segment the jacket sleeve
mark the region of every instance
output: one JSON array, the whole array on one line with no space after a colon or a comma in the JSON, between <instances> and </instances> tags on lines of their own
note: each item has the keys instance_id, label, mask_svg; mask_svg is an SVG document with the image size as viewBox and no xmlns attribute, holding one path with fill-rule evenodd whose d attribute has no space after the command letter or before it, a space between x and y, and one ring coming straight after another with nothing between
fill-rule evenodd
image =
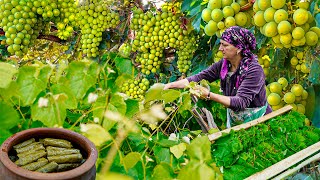
<instances>
[{"instance_id":1,"label":"jacket sleeve","mask_svg":"<svg viewBox=\"0 0 320 180\"><path fill-rule=\"evenodd\" d=\"M239 87L235 96L231 96L230 99L230 106L229 108L235 111L239 111L244 110L244 109L249 107L251 103L258 93L261 92L261 88L264 88L265 82L265 76L263 70L261 66L257 64L253 64L249 69L247 72L247 74L242 82Z\"/></svg>"},{"instance_id":2,"label":"jacket sleeve","mask_svg":"<svg viewBox=\"0 0 320 180\"><path fill-rule=\"evenodd\" d=\"M224 61L220 60L219 62L215 63L208 68L195 75L188 77L187 79L189 82L194 81L194 82L198 82L204 79L210 82L212 82L220 78L220 74L222 63Z\"/></svg>"}]
</instances>

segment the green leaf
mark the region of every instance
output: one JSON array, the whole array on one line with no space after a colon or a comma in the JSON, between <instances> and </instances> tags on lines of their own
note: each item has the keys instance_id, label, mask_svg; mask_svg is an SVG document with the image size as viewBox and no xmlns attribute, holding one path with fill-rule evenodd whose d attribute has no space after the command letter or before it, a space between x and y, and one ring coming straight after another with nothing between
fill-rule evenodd
<instances>
[{"instance_id":1,"label":"green leaf","mask_svg":"<svg viewBox=\"0 0 320 180\"><path fill-rule=\"evenodd\" d=\"M97 172L97 176L96 179L99 180L133 180L133 178L129 176L124 175L119 173L109 172L106 174L101 173L103 172L99 172L98 174Z\"/></svg>"},{"instance_id":2,"label":"green leaf","mask_svg":"<svg viewBox=\"0 0 320 180\"><path fill-rule=\"evenodd\" d=\"M59 95L54 95L54 97L49 97L48 100L48 106L46 107L39 107L38 102L39 104L39 101L31 106L31 114L33 121L38 120L48 127L61 126L62 126L66 117L66 109L65 102L67 98L68 97L64 94L57 94Z\"/></svg>"},{"instance_id":3,"label":"green leaf","mask_svg":"<svg viewBox=\"0 0 320 180\"><path fill-rule=\"evenodd\" d=\"M126 110L126 117L131 118L137 113L139 112L139 102L138 100L129 99L125 100L125 102L127 107Z\"/></svg>"},{"instance_id":4,"label":"green leaf","mask_svg":"<svg viewBox=\"0 0 320 180\"><path fill-rule=\"evenodd\" d=\"M76 109L77 107L77 100L70 89L66 86L62 84L56 84L52 86L50 87L52 88L50 88L53 94L59 94L64 93L67 97L66 101L65 102L66 108L69 109Z\"/></svg>"},{"instance_id":5,"label":"green leaf","mask_svg":"<svg viewBox=\"0 0 320 180\"><path fill-rule=\"evenodd\" d=\"M145 102L148 102L156 100L161 100L163 88L164 88L164 84L160 83L155 83L157 84L152 85L146 93L145 96Z\"/></svg>"},{"instance_id":6,"label":"green leaf","mask_svg":"<svg viewBox=\"0 0 320 180\"><path fill-rule=\"evenodd\" d=\"M68 83L67 81L68 86L77 99L83 99L86 93L89 89L91 87L96 83L97 77L99 70L98 64L94 62L93 61L90 65L86 62L72 61L74 62L70 63L67 75Z\"/></svg>"},{"instance_id":7,"label":"green leaf","mask_svg":"<svg viewBox=\"0 0 320 180\"><path fill-rule=\"evenodd\" d=\"M131 61L130 59L126 59L121 57L117 57L113 60L115 60L115 64L119 72L119 74L123 74L123 73L127 74L131 74L135 71L132 70L134 70L134 66L133 66Z\"/></svg>"},{"instance_id":8,"label":"green leaf","mask_svg":"<svg viewBox=\"0 0 320 180\"><path fill-rule=\"evenodd\" d=\"M92 106L93 112L93 117L95 118L99 118L99 122L100 121L104 118L105 111L107 106L106 102L106 98L108 97L104 96L99 96L97 100L93 104L93 108Z\"/></svg>"},{"instance_id":9,"label":"green leaf","mask_svg":"<svg viewBox=\"0 0 320 180\"><path fill-rule=\"evenodd\" d=\"M201 18L201 14L200 12L192 22L192 25L196 31L196 32L200 32L200 28Z\"/></svg>"},{"instance_id":10,"label":"green leaf","mask_svg":"<svg viewBox=\"0 0 320 180\"><path fill-rule=\"evenodd\" d=\"M125 102L123 97L121 95L117 94L112 94L109 104L110 106L110 104L114 106L116 108L117 112L118 112L122 115L125 115L126 114L127 106Z\"/></svg>"},{"instance_id":11,"label":"green leaf","mask_svg":"<svg viewBox=\"0 0 320 180\"><path fill-rule=\"evenodd\" d=\"M159 164L155 167L153 171L152 178L154 180L170 180L174 179L173 173L174 174L172 167L168 164L166 163L162 163L160 164Z\"/></svg>"},{"instance_id":12,"label":"green leaf","mask_svg":"<svg viewBox=\"0 0 320 180\"><path fill-rule=\"evenodd\" d=\"M123 159L123 164L127 172L128 172L129 169L135 166L137 162L141 160L141 156L140 153L136 152L130 152L130 153L126 155Z\"/></svg>"},{"instance_id":13,"label":"green leaf","mask_svg":"<svg viewBox=\"0 0 320 180\"><path fill-rule=\"evenodd\" d=\"M153 151L154 151L154 155L158 164L161 162L165 162L170 164L171 162L171 157L170 159L171 155L169 149L170 148L163 148L159 146L154 146Z\"/></svg>"},{"instance_id":14,"label":"green leaf","mask_svg":"<svg viewBox=\"0 0 320 180\"><path fill-rule=\"evenodd\" d=\"M199 15L200 14L201 15L202 14L201 11L201 3L200 5L201 1L200 3L199 1L195 3L192 7L192 9L191 9L189 14L187 15L191 17L192 17L197 14Z\"/></svg>"},{"instance_id":15,"label":"green leaf","mask_svg":"<svg viewBox=\"0 0 320 180\"><path fill-rule=\"evenodd\" d=\"M0 102L0 125L1 129L8 130L17 125L18 125L19 120L19 116L16 110L11 106L1 101Z\"/></svg>"},{"instance_id":16,"label":"green leaf","mask_svg":"<svg viewBox=\"0 0 320 180\"><path fill-rule=\"evenodd\" d=\"M0 88L7 88L12 81L13 75L17 73L18 71L13 65L6 63L0 62Z\"/></svg>"},{"instance_id":17,"label":"green leaf","mask_svg":"<svg viewBox=\"0 0 320 180\"><path fill-rule=\"evenodd\" d=\"M156 142L156 143L163 147L171 147L175 145L178 145L179 143L180 142L166 139L162 139L157 141Z\"/></svg>"},{"instance_id":18,"label":"green leaf","mask_svg":"<svg viewBox=\"0 0 320 180\"><path fill-rule=\"evenodd\" d=\"M162 98L160 99L164 100L164 103L167 103L172 102L178 98L179 98L181 94L180 91L172 89L170 89L162 91L162 96L161 94Z\"/></svg>"},{"instance_id":19,"label":"green leaf","mask_svg":"<svg viewBox=\"0 0 320 180\"><path fill-rule=\"evenodd\" d=\"M105 142L112 139L111 135L101 126L97 124L82 124L81 126L81 130L82 134L86 137L91 141L93 142L95 146L99 147L100 146Z\"/></svg>"},{"instance_id":20,"label":"green leaf","mask_svg":"<svg viewBox=\"0 0 320 180\"><path fill-rule=\"evenodd\" d=\"M18 83L17 85L16 81L12 81L9 85L9 87L4 89L0 88L0 94L4 100L6 100L10 101L10 98L17 95L18 93L19 95Z\"/></svg>"},{"instance_id":21,"label":"green leaf","mask_svg":"<svg viewBox=\"0 0 320 180\"><path fill-rule=\"evenodd\" d=\"M188 157L189 155L191 159L196 159L202 161L206 161L211 159L211 144L207 136L202 136L204 137L197 137L196 139L192 140L191 144L187 147L187 151Z\"/></svg>"},{"instance_id":22,"label":"green leaf","mask_svg":"<svg viewBox=\"0 0 320 180\"><path fill-rule=\"evenodd\" d=\"M0 131L0 145L1 147L2 143L12 135L13 134L8 131L9 130L2 129Z\"/></svg>"},{"instance_id":23,"label":"green leaf","mask_svg":"<svg viewBox=\"0 0 320 180\"><path fill-rule=\"evenodd\" d=\"M178 159L181 157L186 149L186 144L184 143L179 143L181 144L170 147L170 152L173 153L174 156Z\"/></svg>"},{"instance_id":24,"label":"green leaf","mask_svg":"<svg viewBox=\"0 0 320 180\"><path fill-rule=\"evenodd\" d=\"M206 164L202 162L197 160L191 159L190 161L180 172L177 179L188 179L207 180L215 180L216 178L219 179L216 176L216 172L210 167Z\"/></svg>"},{"instance_id":25,"label":"green leaf","mask_svg":"<svg viewBox=\"0 0 320 180\"><path fill-rule=\"evenodd\" d=\"M19 94L19 98L21 98L23 106L31 105L36 99L40 92L46 89L47 83L52 70L50 66L45 66L41 68L40 69L34 66L24 66L19 69L19 72L17 80Z\"/></svg>"},{"instance_id":26,"label":"green leaf","mask_svg":"<svg viewBox=\"0 0 320 180\"><path fill-rule=\"evenodd\" d=\"M190 94L186 93L185 92L182 96L182 102L180 103L181 105L179 109L179 111L180 113L187 110L191 110L192 106L191 101L192 103Z\"/></svg>"},{"instance_id":27,"label":"green leaf","mask_svg":"<svg viewBox=\"0 0 320 180\"><path fill-rule=\"evenodd\" d=\"M181 11L183 12L189 9L191 5L192 1L193 0L184 0L181 6Z\"/></svg>"}]
</instances>

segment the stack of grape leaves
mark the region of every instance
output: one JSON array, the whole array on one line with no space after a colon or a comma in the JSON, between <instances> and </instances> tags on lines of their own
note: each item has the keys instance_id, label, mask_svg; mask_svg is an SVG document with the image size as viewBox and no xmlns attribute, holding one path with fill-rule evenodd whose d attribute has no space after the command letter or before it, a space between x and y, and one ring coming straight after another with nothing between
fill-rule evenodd
<instances>
[{"instance_id":1,"label":"stack of grape leaves","mask_svg":"<svg viewBox=\"0 0 320 180\"><path fill-rule=\"evenodd\" d=\"M264 123L252 127L246 130L242 129L238 131L230 131L230 133L225 134L214 143L212 145L212 153L214 160L218 166L223 166L224 175L224 179L243 179L263 170L272 165L298 152L319 141L320 137L320 130L312 126L306 126L304 122L306 117L298 112L292 111L289 113L275 117Z\"/></svg>"}]
</instances>

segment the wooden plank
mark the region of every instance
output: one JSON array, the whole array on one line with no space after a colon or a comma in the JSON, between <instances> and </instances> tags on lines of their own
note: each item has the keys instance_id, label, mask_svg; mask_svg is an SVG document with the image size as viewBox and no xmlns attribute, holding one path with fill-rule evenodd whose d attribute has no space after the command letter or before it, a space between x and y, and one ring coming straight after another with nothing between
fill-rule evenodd
<instances>
[{"instance_id":1,"label":"wooden plank","mask_svg":"<svg viewBox=\"0 0 320 180\"><path fill-rule=\"evenodd\" d=\"M245 179L246 180L262 180L269 179L273 177L287 169L296 164L320 150L320 142L317 143L312 145L292 155L273 165L260 172L256 173Z\"/></svg>"},{"instance_id":2,"label":"wooden plank","mask_svg":"<svg viewBox=\"0 0 320 180\"><path fill-rule=\"evenodd\" d=\"M281 180L288 176L293 174L294 173L298 171L302 168L311 163L320 159L320 153L317 153L317 154L300 163L299 164L299 165L293 168L289 169L288 170L273 178L275 180Z\"/></svg>"},{"instance_id":3,"label":"wooden plank","mask_svg":"<svg viewBox=\"0 0 320 180\"><path fill-rule=\"evenodd\" d=\"M221 137L223 133L228 133L232 130L236 130L235 131L242 129L246 129L253 126L266 121L272 118L282 114L292 109L293 107L290 105L288 105L282 108L272 112L255 120L230 128L224 130L219 132L208 135L209 140L212 141L213 141Z\"/></svg>"}]
</instances>

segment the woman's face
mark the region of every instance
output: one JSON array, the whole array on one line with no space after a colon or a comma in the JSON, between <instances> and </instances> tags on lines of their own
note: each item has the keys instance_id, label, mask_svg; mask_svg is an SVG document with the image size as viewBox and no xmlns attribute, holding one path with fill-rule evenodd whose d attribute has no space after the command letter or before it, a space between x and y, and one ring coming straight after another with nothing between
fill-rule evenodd
<instances>
[{"instance_id":1,"label":"woman's face","mask_svg":"<svg viewBox=\"0 0 320 180\"><path fill-rule=\"evenodd\" d=\"M231 44L223 40L220 40L220 45L219 50L222 51L223 55L223 59L224 58L228 60L231 60L232 59L239 54L237 54L238 49L239 48L237 48Z\"/></svg>"}]
</instances>

